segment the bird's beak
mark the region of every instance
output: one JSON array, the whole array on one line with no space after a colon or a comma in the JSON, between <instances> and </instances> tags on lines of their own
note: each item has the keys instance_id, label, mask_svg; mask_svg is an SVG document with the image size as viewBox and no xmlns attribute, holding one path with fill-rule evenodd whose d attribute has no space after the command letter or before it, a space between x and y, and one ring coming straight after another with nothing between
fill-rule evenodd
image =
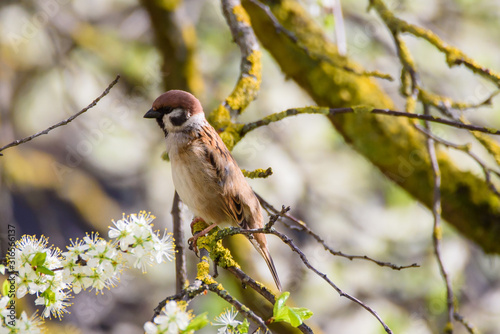
<instances>
[{"instance_id":1,"label":"bird's beak","mask_svg":"<svg viewBox=\"0 0 500 334\"><path fill-rule=\"evenodd\" d=\"M159 112L152 109L150 109L144 116L144 118L160 118L162 117L162 113Z\"/></svg>"}]
</instances>

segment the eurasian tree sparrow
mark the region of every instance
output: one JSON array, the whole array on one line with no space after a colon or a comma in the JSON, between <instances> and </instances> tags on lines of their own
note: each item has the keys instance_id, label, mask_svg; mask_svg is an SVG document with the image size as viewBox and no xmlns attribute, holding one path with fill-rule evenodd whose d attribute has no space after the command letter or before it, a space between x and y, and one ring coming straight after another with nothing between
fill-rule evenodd
<instances>
[{"instance_id":1,"label":"eurasian tree sparrow","mask_svg":"<svg viewBox=\"0 0 500 334\"><path fill-rule=\"evenodd\" d=\"M154 102L151 109L143 116L147 118L155 118L158 124L165 134L167 150L172 166L172 173L174 185L181 199L195 215L209 224L208 228L201 232L201 236L216 226L237 226L244 229L255 229L264 227L263 217L258 199L244 177L236 162L214 128L207 122L200 101L190 93L180 90L170 90L158 97ZM271 272L277 287L281 292L281 285L272 259L267 246L265 234L254 234L250 241L265 260Z\"/></svg>"}]
</instances>

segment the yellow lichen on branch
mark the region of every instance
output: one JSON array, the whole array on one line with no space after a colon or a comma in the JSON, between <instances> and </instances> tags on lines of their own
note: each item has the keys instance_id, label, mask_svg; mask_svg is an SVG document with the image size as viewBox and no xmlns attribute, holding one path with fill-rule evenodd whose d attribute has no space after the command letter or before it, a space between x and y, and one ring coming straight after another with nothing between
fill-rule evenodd
<instances>
[{"instance_id":1,"label":"yellow lichen on branch","mask_svg":"<svg viewBox=\"0 0 500 334\"><path fill-rule=\"evenodd\" d=\"M265 170L263 169L257 169L253 171L248 171L244 169L242 169L242 172L244 176L251 179L260 178L266 178L269 176L273 174L272 168L270 167Z\"/></svg>"},{"instance_id":2,"label":"yellow lichen on branch","mask_svg":"<svg viewBox=\"0 0 500 334\"><path fill-rule=\"evenodd\" d=\"M449 45L442 40L432 31L416 26L396 17L387 7L382 0L370 0L370 7L375 9L391 31L398 33L398 32L402 33L406 32L426 40L433 45L440 51L445 54L447 63L450 67L463 64L465 66L475 73L480 75L488 79L500 87L500 74L482 66L459 49Z\"/></svg>"},{"instance_id":3,"label":"yellow lichen on branch","mask_svg":"<svg viewBox=\"0 0 500 334\"><path fill-rule=\"evenodd\" d=\"M251 25L251 22L249 17L247 13L244 8L240 5L237 5L233 7L233 13L235 16L237 21L241 22L249 26Z\"/></svg>"}]
</instances>

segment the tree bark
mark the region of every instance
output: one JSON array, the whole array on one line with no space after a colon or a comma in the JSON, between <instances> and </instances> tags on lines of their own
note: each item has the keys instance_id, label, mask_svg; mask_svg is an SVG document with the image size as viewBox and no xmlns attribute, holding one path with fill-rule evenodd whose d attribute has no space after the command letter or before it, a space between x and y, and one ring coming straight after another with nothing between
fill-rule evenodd
<instances>
[{"instance_id":1,"label":"tree bark","mask_svg":"<svg viewBox=\"0 0 500 334\"><path fill-rule=\"evenodd\" d=\"M332 107L350 107L358 105L368 105L379 108L394 108L393 102L381 89L374 79L345 70L345 67L362 71L359 65L339 55L334 45L327 40L322 30L295 0L265 0L260 2L269 7L282 26L292 32L298 40L294 42L290 37L275 28L272 21L262 7L249 0L243 0L243 5L249 14L256 34L263 45L271 54L277 62L286 76L291 78L305 90L315 101L318 105ZM425 143L425 137L412 126L410 120L386 116L363 114L349 114L329 117L329 121L352 147L370 161L386 176L400 186L416 199L428 207L432 204L433 188L432 171ZM487 253L500 253L500 200L491 191L484 180L469 172L459 170L445 152L438 151L439 166L442 174L442 217L466 237L475 242Z\"/></svg>"}]
</instances>

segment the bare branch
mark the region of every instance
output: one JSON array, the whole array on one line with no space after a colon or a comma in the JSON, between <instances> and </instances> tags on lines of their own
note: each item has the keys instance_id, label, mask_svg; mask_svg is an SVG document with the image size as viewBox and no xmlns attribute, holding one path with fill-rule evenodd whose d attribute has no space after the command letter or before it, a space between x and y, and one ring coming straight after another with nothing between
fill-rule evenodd
<instances>
[{"instance_id":1,"label":"bare branch","mask_svg":"<svg viewBox=\"0 0 500 334\"><path fill-rule=\"evenodd\" d=\"M261 318L243 304L230 295L227 290L221 288L220 284L211 284L208 286L210 291L216 294L223 299L235 307L242 315L256 323L259 327L263 329L267 329L266 325L262 318Z\"/></svg>"},{"instance_id":2,"label":"bare branch","mask_svg":"<svg viewBox=\"0 0 500 334\"><path fill-rule=\"evenodd\" d=\"M180 209L181 201L179 195L175 191L171 212L173 220L173 236L175 243L175 250L176 254L175 258L176 272L176 292L177 294L181 293L185 284L187 280L186 258L185 249L185 245L184 230L182 222L180 213Z\"/></svg>"},{"instance_id":3,"label":"bare branch","mask_svg":"<svg viewBox=\"0 0 500 334\"><path fill-rule=\"evenodd\" d=\"M448 322L444 329L445 333L452 334L453 332L453 317L454 311L453 298L453 291L450 280L442 259L440 250L441 246L442 231L441 222L441 175L437 158L434 139L430 137L427 137L426 144L431 164L434 184L432 208L433 222L434 220L433 228L433 232L432 236L435 256L438 263L441 274L445 283L447 295ZM429 107L424 104L424 111L427 115L429 112ZM426 129L429 130L429 126L428 122L425 122Z\"/></svg>"},{"instance_id":4,"label":"bare branch","mask_svg":"<svg viewBox=\"0 0 500 334\"><path fill-rule=\"evenodd\" d=\"M365 309L375 317L382 325L387 333L392 334L392 330L388 327L375 310L370 307L355 297L345 292L329 279L327 275L321 272L310 264L305 255L294 243L292 239L270 227L269 228L267 223L266 227L259 229L248 229L231 228L220 230L217 233L216 238L219 239L229 235L239 234L250 235L257 233L262 233L271 234L277 236L295 252L298 254L304 265L328 283L331 287L335 289L340 296L348 299L356 303Z\"/></svg>"},{"instance_id":5,"label":"bare branch","mask_svg":"<svg viewBox=\"0 0 500 334\"><path fill-rule=\"evenodd\" d=\"M69 123L79 116L87 111L96 105L102 98L108 94L113 86L117 83L120 78L120 75L117 76L108 86L100 96L95 99L92 103L75 114L68 118L56 124L51 126L46 129L28 137L14 141L0 148L0 152L8 148L16 146L27 142L33 140L33 139L42 135L47 134L52 130L61 126L63 126Z\"/></svg>"},{"instance_id":6,"label":"bare branch","mask_svg":"<svg viewBox=\"0 0 500 334\"><path fill-rule=\"evenodd\" d=\"M199 280L195 280L193 283L183 289L180 293L170 296L166 298L158 304L158 306L154 309L154 313L151 322L157 316L161 313L162 308L167 304L167 302L172 300L179 301L184 301L188 302L193 299L197 296L203 293L208 290L208 286L204 284Z\"/></svg>"},{"instance_id":7,"label":"bare branch","mask_svg":"<svg viewBox=\"0 0 500 334\"><path fill-rule=\"evenodd\" d=\"M410 268L421 267L416 263L409 265L404 265L402 266L393 264L389 262L385 262L374 259L366 255L352 255L346 254L340 251L337 251L327 245L325 241L316 233L309 228L305 222L296 218L287 212L282 215L284 217L290 220L296 224L298 224L294 226L282 221L284 225L293 230L297 230L305 232L311 236L323 246L325 250L335 256L340 256L346 258L350 260L359 259L370 261L382 267L388 267L395 270L400 270ZM280 213L277 209L264 199L260 195L256 194L262 206L271 214L275 215Z\"/></svg>"}]
</instances>

